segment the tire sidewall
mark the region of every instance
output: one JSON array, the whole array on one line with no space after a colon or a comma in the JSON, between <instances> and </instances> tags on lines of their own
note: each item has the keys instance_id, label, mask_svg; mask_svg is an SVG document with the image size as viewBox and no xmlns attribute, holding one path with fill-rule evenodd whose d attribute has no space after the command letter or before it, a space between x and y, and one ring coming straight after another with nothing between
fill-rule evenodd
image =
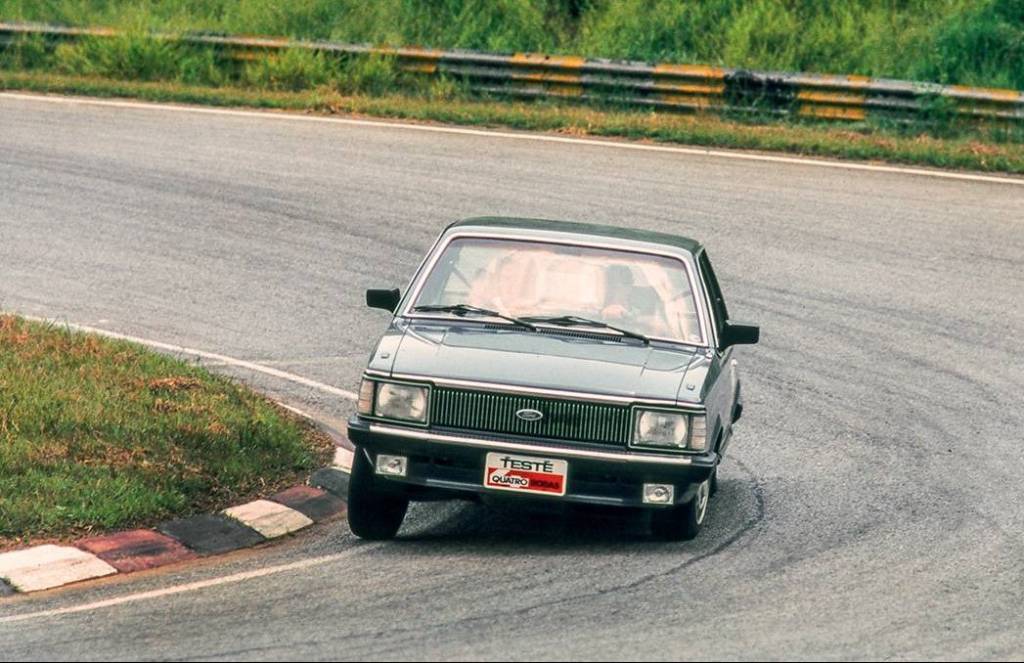
<instances>
[{"instance_id":1,"label":"tire sidewall","mask_svg":"<svg viewBox=\"0 0 1024 663\"><path fill-rule=\"evenodd\" d=\"M393 538L400 527L408 507L409 502L408 498L389 490L382 490L379 486L380 480L376 478L373 468L364 449L356 447L349 485L347 510L350 529L359 537L370 540L381 540Z\"/></svg>"},{"instance_id":2,"label":"tire sidewall","mask_svg":"<svg viewBox=\"0 0 1024 663\"><path fill-rule=\"evenodd\" d=\"M657 539L668 541L679 541L690 540L696 537L707 520L710 510L710 492L711 482L710 478L700 485L692 498L684 504L673 508L654 512L651 521L652 532ZM705 491L703 513L701 513L702 490Z\"/></svg>"}]
</instances>

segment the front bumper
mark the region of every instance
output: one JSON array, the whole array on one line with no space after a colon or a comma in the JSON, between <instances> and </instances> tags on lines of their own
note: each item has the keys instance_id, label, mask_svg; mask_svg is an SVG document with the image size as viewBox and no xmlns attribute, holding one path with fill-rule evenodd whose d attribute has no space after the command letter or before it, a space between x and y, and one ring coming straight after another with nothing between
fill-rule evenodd
<instances>
[{"instance_id":1,"label":"front bumper","mask_svg":"<svg viewBox=\"0 0 1024 663\"><path fill-rule=\"evenodd\" d=\"M348 429L349 439L373 458L379 453L409 457L406 477L380 477L414 487L412 494L446 493L453 496L474 494L513 499L541 499L623 507L663 507L644 503L641 496L644 482L675 485L675 504L684 503L691 498L697 485L710 477L717 461L717 455L711 452L699 455L659 454L588 445L556 443L520 438L479 435L463 431L427 430L369 421L356 415L350 419ZM485 455L495 451L565 460L569 463L566 494L560 497L492 490L483 486Z\"/></svg>"}]
</instances>

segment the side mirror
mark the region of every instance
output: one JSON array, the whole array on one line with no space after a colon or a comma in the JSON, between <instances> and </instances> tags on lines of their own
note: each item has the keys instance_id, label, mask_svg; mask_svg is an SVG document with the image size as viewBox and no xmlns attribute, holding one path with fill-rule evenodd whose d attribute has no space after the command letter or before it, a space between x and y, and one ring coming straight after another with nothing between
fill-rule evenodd
<instances>
[{"instance_id":1,"label":"side mirror","mask_svg":"<svg viewBox=\"0 0 1024 663\"><path fill-rule=\"evenodd\" d=\"M382 309L394 313L401 299L399 289L368 289L366 292L366 303L368 307Z\"/></svg>"},{"instance_id":2,"label":"side mirror","mask_svg":"<svg viewBox=\"0 0 1024 663\"><path fill-rule=\"evenodd\" d=\"M723 326L719 341L720 349L724 350L730 346L744 344L758 344L760 331L759 326L726 321Z\"/></svg>"}]
</instances>

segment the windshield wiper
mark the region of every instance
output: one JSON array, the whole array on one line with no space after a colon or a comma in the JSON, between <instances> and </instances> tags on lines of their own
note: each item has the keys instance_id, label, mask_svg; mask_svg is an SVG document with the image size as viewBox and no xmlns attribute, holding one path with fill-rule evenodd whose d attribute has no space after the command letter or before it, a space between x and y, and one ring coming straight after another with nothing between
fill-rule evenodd
<instances>
[{"instance_id":1,"label":"windshield wiper","mask_svg":"<svg viewBox=\"0 0 1024 663\"><path fill-rule=\"evenodd\" d=\"M522 318L524 321L545 323L560 326L580 326L606 329L617 332L623 336L641 341L645 344L649 344L651 339L640 333L620 328L601 321L573 315L562 315L560 316L530 316Z\"/></svg>"},{"instance_id":2,"label":"windshield wiper","mask_svg":"<svg viewBox=\"0 0 1024 663\"><path fill-rule=\"evenodd\" d=\"M450 305L424 305L416 306L411 309L415 312L438 312L449 313L460 317L468 315L478 315L498 318L512 323L518 326L526 328L536 332L536 326L525 320L511 316L506 315L496 311L461 303Z\"/></svg>"}]
</instances>

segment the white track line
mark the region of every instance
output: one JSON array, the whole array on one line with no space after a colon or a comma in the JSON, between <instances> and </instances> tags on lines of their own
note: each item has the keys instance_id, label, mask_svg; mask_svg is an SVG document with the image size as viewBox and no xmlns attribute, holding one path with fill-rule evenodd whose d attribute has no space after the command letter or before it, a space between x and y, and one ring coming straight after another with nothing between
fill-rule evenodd
<instances>
[{"instance_id":1,"label":"white track line","mask_svg":"<svg viewBox=\"0 0 1024 663\"><path fill-rule=\"evenodd\" d=\"M340 553L303 560L277 566L269 567L162 589L148 591L74 606L14 615L0 618L0 625L35 619L89 611L148 600L230 584L290 571L305 569L338 561L352 554L366 549L365 545Z\"/></svg>"},{"instance_id":2,"label":"white track line","mask_svg":"<svg viewBox=\"0 0 1024 663\"><path fill-rule=\"evenodd\" d=\"M66 97L5 92L0 94L0 98L14 100L176 112L291 121L328 123L379 128L389 128L416 131L576 145L732 159L825 168L854 170L931 177L946 179L1024 186L1024 178L980 174L809 158L778 156L746 152L648 144L632 142L578 138L545 134L475 129L446 126L319 116L269 111L251 111L142 102L109 100L79 97Z\"/></svg>"},{"instance_id":3,"label":"white track line","mask_svg":"<svg viewBox=\"0 0 1024 663\"><path fill-rule=\"evenodd\" d=\"M210 360L218 361L228 365L268 375L318 390L353 401L358 401L358 394L291 373L260 364L215 353L166 343L59 320L23 315L26 319L63 326L79 331L91 333L114 339L127 341L164 351L184 354Z\"/></svg>"}]
</instances>

